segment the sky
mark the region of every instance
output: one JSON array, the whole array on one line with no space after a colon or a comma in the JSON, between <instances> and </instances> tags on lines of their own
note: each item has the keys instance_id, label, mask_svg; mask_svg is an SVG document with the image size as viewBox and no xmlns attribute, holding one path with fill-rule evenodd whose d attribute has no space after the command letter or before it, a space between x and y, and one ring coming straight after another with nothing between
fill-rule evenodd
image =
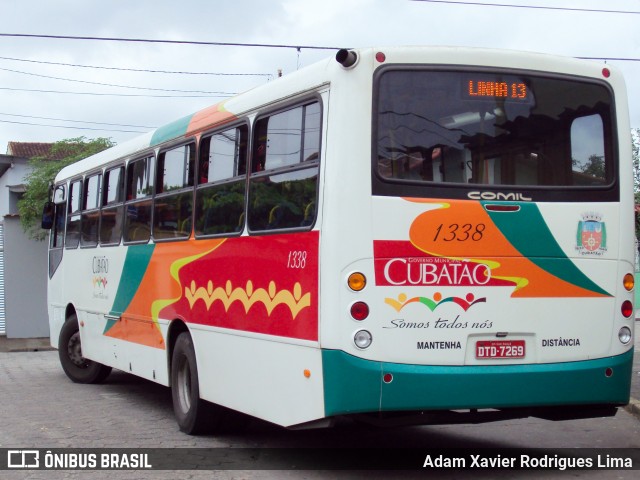
<instances>
[{"instance_id":1,"label":"sky","mask_svg":"<svg viewBox=\"0 0 640 480\"><path fill-rule=\"evenodd\" d=\"M184 41L329 47L325 49L222 46L32 38L0 35L0 153L6 152L8 142L49 142L78 137L107 137L119 143L216 103L228 96L274 80L280 69L284 75L321 59L334 56L337 48L410 45L439 45L484 47L541 52L568 56L608 58L607 63L621 69L626 79L632 128L640 127L640 0L472 0L456 2L389 0L183 0L179 2L159 0L24 0L18 1L0 0L1 34L127 38ZM628 13L587 12L561 9L609 10ZM190 73L154 73L150 70ZM492 6L488 3L521 7Z\"/></svg>"}]
</instances>

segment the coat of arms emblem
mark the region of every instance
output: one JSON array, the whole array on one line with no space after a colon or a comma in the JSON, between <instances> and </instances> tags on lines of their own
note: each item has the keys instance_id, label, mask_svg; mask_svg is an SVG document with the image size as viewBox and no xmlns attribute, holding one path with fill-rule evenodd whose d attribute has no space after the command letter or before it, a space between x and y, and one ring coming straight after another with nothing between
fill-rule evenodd
<instances>
[{"instance_id":1,"label":"coat of arms emblem","mask_svg":"<svg viewBox=\"0 0 640 480\"><path fill-rule=\"evenodd\" d=\"M602 255L607 249L606 240L606 226L602 219L602 215L592 212L582 214L582 220L578 222L576 249L583 255Z\"/></svg>"}]
</instances>

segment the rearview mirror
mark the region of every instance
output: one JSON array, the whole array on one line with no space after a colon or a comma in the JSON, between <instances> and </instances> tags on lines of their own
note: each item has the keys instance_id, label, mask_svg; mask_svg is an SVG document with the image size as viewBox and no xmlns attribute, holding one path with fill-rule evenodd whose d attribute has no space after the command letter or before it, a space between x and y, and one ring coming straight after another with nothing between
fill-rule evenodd
<instances>
[{"instance_id":1,"label":"rearview mirror","mask_svg":"<svg viewBox=\"0 0 640 480\"><path fill-rule=\"evenodd\" d=\"M41 223L41 227L46 230L50 230L53 226L54 222L55 210L55 203L49 201L44 204Z\"/></svg>"}]
</instances>

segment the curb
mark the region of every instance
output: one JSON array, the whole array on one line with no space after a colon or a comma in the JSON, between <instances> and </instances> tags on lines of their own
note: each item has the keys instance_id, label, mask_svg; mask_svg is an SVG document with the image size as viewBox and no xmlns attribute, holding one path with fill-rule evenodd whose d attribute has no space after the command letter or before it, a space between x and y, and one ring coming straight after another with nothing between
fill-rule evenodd
<instances>
[{"instance_id":1,"label":"curb","mask_svg":"<svg viewBox=\"0 0 640 480\"><path fill-rule=\"evenodd\" d=\"M25 347L23 348L16 348L4 349L0 349L0 353L14 353L37 352L41 352L57 350L55 348L51 347L32 347L34 348L29 347Z\"/></svg>"},{"instance_id":2,"label":"curb","mask_svg":"<svg viewBox=\"0 0 640 480\"><path fill-rule=\"evenodd\" d=\"M50 344L49 338L8 338L5 336L0 336L0 352L6 353L25 352L32 352L53 350Z\"/></svg>"},{"instance_id":3,"label":"curb","mask_svg":"<svg viewBox=\"0 0 640 480\"><path fill-rule=\"evenodd\" d=\"M633 415L639 420L640 420L640 401L637 400L633 398L630 398L630 400L629 404L624 407L626 411Z\"/></svg>"}]
</instances>

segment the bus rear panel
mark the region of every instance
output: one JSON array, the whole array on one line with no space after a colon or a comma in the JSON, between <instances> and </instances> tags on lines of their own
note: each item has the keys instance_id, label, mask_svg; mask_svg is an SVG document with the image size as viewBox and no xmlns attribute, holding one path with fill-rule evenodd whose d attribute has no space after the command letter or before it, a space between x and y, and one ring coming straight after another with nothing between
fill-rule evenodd
<instances>
[{"instance_id":1,"label":"bus rear panel","mask_svg":"<svg viewBox=\"0 0 640 480\"><path fill-rule=\"evenodd\" d=\"M614 414L617 406L628 403L633 352L633 284L629 282L633 267L633 225L626 115L623 90L609 69L591 65L577 70L550 65L547 71L480 61L483 66L426 64L417 57L385 51L386 57L372 58L371 186L369 221L372 245L359 244L370 256L341 266L341 313L350 324L344 330L343 348L323 350L326 411L331 414L372 413L380 420L420 411L422 422L458 421L461 411L474 413L474 421L529 415L558 419ZM349 287L349 277L366 276L366 286Z\"/></svg>"}]
</instances>

